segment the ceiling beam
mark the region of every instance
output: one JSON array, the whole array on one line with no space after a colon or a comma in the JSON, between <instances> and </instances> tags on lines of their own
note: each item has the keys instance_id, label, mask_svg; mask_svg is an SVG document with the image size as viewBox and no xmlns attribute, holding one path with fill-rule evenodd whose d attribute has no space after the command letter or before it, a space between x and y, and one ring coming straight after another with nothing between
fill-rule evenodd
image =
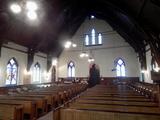
<instances>
[{"instance_id":1,"label":"ceiling beam","mask_svg":"<svg viewBox=\"0 0 160 120\"><path fill-rule=\"evenodd\" d=\"M28 56L27 63L27 71L30 71L30 69L34 61L35 50L33 48L29 48L28 51L28 52L27 56L28 54L27 58Z\"/></svg>"}]
</instances>

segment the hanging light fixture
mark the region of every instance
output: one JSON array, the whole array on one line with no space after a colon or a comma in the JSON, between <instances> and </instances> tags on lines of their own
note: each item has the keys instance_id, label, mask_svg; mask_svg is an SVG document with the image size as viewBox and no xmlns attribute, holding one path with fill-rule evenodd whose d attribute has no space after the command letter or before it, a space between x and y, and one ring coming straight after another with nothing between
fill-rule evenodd
<instances>
[{"instance_id":1,"label":"hanging light fixture","mask_svg":"<svg viewBox=\"0 0 160 120\"><path fill-rule=\"evenodd\" d=\"M36 20L37 19L37 15L36 12L32 11L28 11L27 13L27 17L31 20Z\"/></svg>"},{"instance_id":2,"label":"hanging light fixture","mask_svg":"<svg viewBox=\"0 0 160 120\"><path fill-rule=\"evenodd\" d=\"M72 44L71 41L67 41L64 46L66 49L70 48Z\"/></svg>"},{"instance_id":3,"label":"hanging light fixture","mask_svg":"<svg viewBox=\"0 0 160 120\"><path fill-rule=\"evenodd\" d=\"M38 7L38 5L35 1L31 0L22 0L20 1L18 3L18 1L14 3L10 4L10 9L14 14L18 14L22 12L22 10L25 15L26 13L27 18L30 20L36 20L38 17L37 13Z\"/></svg>"},{"instance_id":4,"label":"hanging light fixture","mask_svg":"<svg viewBox=\"0 0 160 120\"><path fill-rule=\"evenodd\" d=\"M77 44L73 43L72 46L73 48L77 47Z\"/></svg>"},{"instance_id":5,"label":"hanging light fixture","mask_svg":"<svg viewBox=\"0 0 160 120\"><path fill-rule=\"evenodd\" d=\"M90 50L90 55L89 53L90 57L88 59L89 64L90 63L95 61L93 52L94 51Z\"/></svg>"},{"instance_id":6,"label":"hanging light fixture","mask_svg":"<svg viewBox=\"0 0 160 120\"><path fill-rule=\"evenodd\" d=\"M33 1L27 1L26 4L26 9L29 11L36 11L38 9L38 5Z\"/></svg>"},{"instance_id":7,"label":"hanging light fixture","mask_svg":"<svg viewBox=\"0 0 160 120\"><path fill-rule=\"evenodd\" d=\"M70 41L69 41L65 42L64 48L65 47L67 49L71 47L75 48L76 46L77 48L77 44L74 43Z\"/></svg>"},{"instance_id":8,"label":"hanging light fixture","mask_svg":"<svg viewBox=\"0 0 160 120\"><path fill-rule=\"evenodd\" d=\"M21 12L21 6L19 4L15 3L14 3L10 5L10 9L13 13L17 14Z\"/></svg>"},{"instance_id":9,"label":"hanging light fixture","mask_svg":"<svg viewBox=\"0 0 160 120\"><path fill-rule=\"evenodd\" d=\"M90 63L95 61L94 58L90 57L88 60L89 64Z\"/></svg>"},{"instance_id":10,"label":"hanging light fixture","mask_svg":"<svg viewBox=\"0 0 160 120\"><path fill-rule=\"evenodd\" d=\"M80 57L82 58L90 56L85 52L81 52L83 53L80 53Z\"/></svg>"}]
</instances>

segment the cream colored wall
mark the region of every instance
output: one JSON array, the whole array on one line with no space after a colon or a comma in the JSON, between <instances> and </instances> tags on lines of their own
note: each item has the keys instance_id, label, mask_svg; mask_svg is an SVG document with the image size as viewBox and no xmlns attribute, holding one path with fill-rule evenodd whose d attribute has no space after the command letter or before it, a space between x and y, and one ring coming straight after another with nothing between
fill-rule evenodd
<instances>
[{"instance_id":1,"label":"cream colored wall","mask_svg":"<svg viewBox=\"0 0 160 120\"><path fill-rule=\"evenodd\" d=\"M33 69L35 64L38 62L40 64L41 70L40 68L41 76L41 81L40 79L41 83L46 82L50 82L46 79L47 67L47 58L46 60L47 56L44 54L40 53L36 53L34 57L34 61L31 67L31 75L33 73ZM31 79L33 80L33 76ZM43 57L40 57L41 56Z\"/></svg>"},{"instance_id":2,"label":"cream colored wall","mask_svg":"<svg viewBox=\"0 0 160 120\"><path fill-rule=\"evenodd\" d=\"M96 19L94 20L90 20L86 19L85 21L78 30L74 36L73 35L72 41L78 45L77 48L72 48L67 50L65 49L62 53L59 58L58 65L58 73L59 77L67 77L67 65L71 60L75 62L76 70L76 77L87 77L89 74L89 64L87 60L88 59L82 59L78 56L82 50L88 52L88 54L91 49L95 59L95 63L99 65L102 77L115 77L116 75L115 70L114 72L110 71L114 68L114 60L118 58L121 58L125 61L126 65L126 76L131 77L138 77L139 75L139 71L137 55L129 44L125 42L125 41L117 32L113 30L111 26L105 22L106 21ZM102 33L103 44L102 46L84 47L83 48L84 34L89 34L91 31L93 27L97 33Z\"/></svg>"},{"instance_id":3,"label":"cream colored wall","mask_svg":"<svg viewBox=\"0 0 160 120\"><path fill-rule=\"evenodd\" d=\"M1 51L0 64L0 86L4 86L5 85L6 73L6 67L9 60L14 57L17 60L18 64L18 77L17 84L22 84L26 82L24 81L23 81L25 77L24 74L25 69L26 71L27 63L27 48L13 43L11 42L10 42L7 44L2 45L6 47L2 47ZM39 64L40 62L42 74L42 79L41 77L42 82L48 82L46 81L45 81L44 77L43 72L47 70L47 59L42 57L38 57L37 54L34 57L34 62L35 64L38 60ZM46 57L46 55L41 53L37 53L40 54L42 56ZM12 48L16 49L18 50L9 49ZM7 48L8 47L10 48Z\"/></svg>"},{"instance_id":4,"label":"cream colored wall","mask_svg":"<svg viewBox=\"0 0 160 120\"><path fill-rule=\"evenodd\" d=\"M23 84L24 75L23 77L23 75L25 67L26 69L27 61L27 55L24 53L10 49L2 47L1 51L0 64L1 73L0 76L1 76L0 79L0 85L5 85L6 73L6 67L9 60L14 57L17 60L18 64L18 79L17 84ZM14 44L12 43L7 44L9 45L5 45L9 47L13 46L17 48L16 49L22 50L24 48L22 47Z\"/></svg>"}]
</instances>

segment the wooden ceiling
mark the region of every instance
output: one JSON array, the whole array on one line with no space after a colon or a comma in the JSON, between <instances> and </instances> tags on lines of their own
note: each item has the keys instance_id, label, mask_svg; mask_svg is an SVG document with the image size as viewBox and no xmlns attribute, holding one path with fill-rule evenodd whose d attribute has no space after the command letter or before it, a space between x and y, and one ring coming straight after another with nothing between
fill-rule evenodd
<instances>
[{"instance_id":1,"label":"wooden ceiling","mask_svg":"<svg viewBox=\"0 0 160 120\"><path fill-rule=\"evenodd\" d=\"M16 0L0 0L0 32L1 44L5 42L12 41L16 43L27 47L31 49L36 52L40 51L49 54L47 55L58 56L64 48L61 44L62 40L61 38L64 37L69 38L73 36L76 31L85 19L88 16L93 15L108 22L112 26L134 49L139 55L141 60L143 60L145 55L145 46L150 45L152 51L152 55L160 65L160 47L159 49L160 41L160 0L34 0L40 2L42 6L42 10L38 13L41 18L39 20L39 24L33 22L32 25L26 22L24 17L15 15L9 11L8 7L10 2Z\"/></svg>"}]
</instances>

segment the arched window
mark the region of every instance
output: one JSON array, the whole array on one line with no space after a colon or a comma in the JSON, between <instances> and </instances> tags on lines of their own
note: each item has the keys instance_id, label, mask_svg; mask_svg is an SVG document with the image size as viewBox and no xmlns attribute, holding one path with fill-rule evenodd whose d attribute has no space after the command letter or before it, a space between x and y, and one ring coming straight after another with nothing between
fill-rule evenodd
<instances>
[{"instance_id":1,"label":"arched window","mask_svg":"<svg viewBox=\"0 0 160 120\"><path fill-rule=\"evenodd\" d=\"M17 84L18 69L18 64L15 58L11 58L8 62L7 66L7 70L6 73L7 71L6 85L13 85Z\"/></svg>"},{"instance_id":2,"label":"arched window","mask_svg":"<svg viewBox=\"0 0 160 120\"><path fill-rule=\"evenodd\" d=\"M68 77L75 77L75 66L74 62L70 61L72 62L69 62L68 67Z\"/></svg>"},{"instance_id":3,"label":"arched window","mask_svg":"<svg viewBox=\"0 0 160 120\"><path fill-rule=\"evenodd\" d=\"M87 34L85 37L85 45L89 45L89 36Z\"/></svg>"},{"instance_id":4,"label":"arched window","mask_svg":"<svg viewBox=\"0 0 160 120\"><path fill-rule=\"evenodd\" d=\"M102 44L102 34L100 32L98 35L98 43L99 45Z\"/></svg>"},{"instance_id":5,"label":"arched window","mask_svg":"<svg viewBox=\"0 0 160 120\"><path fill-rule=\"evenodd\" d=\"M95 37L95 30L93 28L91 33L92 39L92 45L95 45L96 44Z\"/></svg>"},{"instance_id":6,"label":"arched window","mask_svg":"<svg viewBox=\"0 0 160 120\"><path fill-rule=\"evenodd\" d=\"M97 34L95 30L96 29L92 29L90 34L85 35L85 39L84 44L87 46L93 46L102 45L102 34L100 33Z\"/></svg>"},{"instance_id":7,"label":"arched window","mask_svg":"<svg viewBox=\"0 0 160 120\"><path fill-rule=\"evenodd\" d=\"M40 75L41 75L40 72L40 64L38 62L34 65L33 72L33 83L40 83L41 82Z\"/></svg>"},{"instance_id":8,"label":"arched window","mask_svg":"<svg viewBox=\"0 0 160 120\"><path fill-rule=\"evenodd\" d=\"M116 60L116 68L117 76L125 76L125 65L124 61L120 58Z\"/></svg>"}]
</instances>

